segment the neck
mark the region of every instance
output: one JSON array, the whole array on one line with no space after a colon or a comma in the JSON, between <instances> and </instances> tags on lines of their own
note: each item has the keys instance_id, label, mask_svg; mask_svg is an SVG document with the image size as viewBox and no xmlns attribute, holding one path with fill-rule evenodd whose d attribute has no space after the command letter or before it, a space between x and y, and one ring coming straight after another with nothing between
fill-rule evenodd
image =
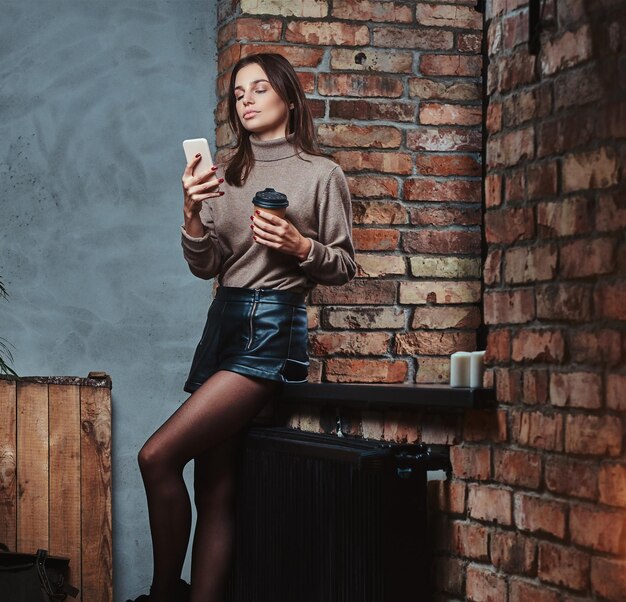
<instances>
[{"instance_id":1,"label":"neck","mask_svg":"<svg viewBox=\"0 0 626 602\"><path fill-rule=\"evenodd\" d=\"M250 141L255 160L260 162L267 161L274 161L290 157L298 154L298 150L293 143L293 134L284 137L268 140L258 140L254 136L250 136Z\"/></svg>"}]
</instances>

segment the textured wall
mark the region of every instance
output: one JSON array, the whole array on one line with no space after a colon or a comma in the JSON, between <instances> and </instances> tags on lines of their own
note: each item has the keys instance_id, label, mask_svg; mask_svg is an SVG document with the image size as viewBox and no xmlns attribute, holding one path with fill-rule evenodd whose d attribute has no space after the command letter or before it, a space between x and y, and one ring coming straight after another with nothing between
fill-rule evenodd
<instances>
[{"instance_id":1,"label":"textured wall","mask_svg":"<svg viewBox=\"0 0 626 602\"><path fill-rule=\"evenodd\" d=\"M2 93L0 97L0 158L2 209L0 224L0 271L12 297L0 306L0 335L14 343L15 367L22 375L86 375L91 370L106 370L113 378L114 530L116 601L138 594L148 583L152 565L145 500L135 457L141 443L186 397L181 388L205 314L209 287L189 274L179 247L182 199L180 180L185 161L180 142L186 137L207 136L213 145L215 3L205 0L86 3L77 0L55 3L38 0L26 3L4 1L0 31Z\"/></svg>"}]
</instances>

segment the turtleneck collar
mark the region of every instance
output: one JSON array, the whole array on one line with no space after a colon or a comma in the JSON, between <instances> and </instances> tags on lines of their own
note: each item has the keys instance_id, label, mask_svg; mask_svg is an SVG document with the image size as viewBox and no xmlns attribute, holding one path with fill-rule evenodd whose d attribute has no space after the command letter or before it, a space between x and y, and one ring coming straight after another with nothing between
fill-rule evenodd
<instances>
[{"instance_id":1,"label":"turtleneck collar","mask_svg":"<svg viewBox=\"0 0 626 602\"><path fill-rule=\"evenodd\" d=\"M286 137L265 141L256 139L252 134L250 137L250 141L255 160L259 162L267 162L279 160L298 155L298 151L293 143L294 134L290 134Z\"/></svg>"}]
</instances>

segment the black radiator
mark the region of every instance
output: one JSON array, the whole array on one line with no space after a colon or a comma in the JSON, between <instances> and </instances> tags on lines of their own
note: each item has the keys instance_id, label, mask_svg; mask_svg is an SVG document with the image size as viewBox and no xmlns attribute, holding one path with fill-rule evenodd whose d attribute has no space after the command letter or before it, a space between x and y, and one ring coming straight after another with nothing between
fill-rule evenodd
<instances>
[{"instance_id":1,"label":"black radiator","mask_svg":"<svg viewBox=\"0 0 626 602\"><path fill-rule=\"evenodd\" d=\"M428 600L429 548L427 544L427 515L426 500L427 470L449 468L447 455L422 445L405 445L303 432L282 427L253 427L249 429L240 459L235 507L235 544L234 559L228 582L227 602L397 602Z\"/></svg>"}]
</instances>

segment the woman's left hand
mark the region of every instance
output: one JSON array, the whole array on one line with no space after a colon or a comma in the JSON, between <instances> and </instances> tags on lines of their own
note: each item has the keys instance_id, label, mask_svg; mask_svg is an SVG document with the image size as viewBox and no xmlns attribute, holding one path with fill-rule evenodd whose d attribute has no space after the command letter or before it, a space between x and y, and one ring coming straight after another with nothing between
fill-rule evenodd
<instances>
[{"instance_id":1,"label":"woman's left hand","mask_svg":"<svg viewBox=\"0 0 626 602\"><path fill-rule=\"evenodd\" d=\"M277 250L284 253L296 256L300 261L304 261L308 255L312 245L311 240L301 235L299 231L289 221L262 210L255 210L252 220L251 228L253 232L254 240L258 243Z\"/></svg>"}]
</instances>

